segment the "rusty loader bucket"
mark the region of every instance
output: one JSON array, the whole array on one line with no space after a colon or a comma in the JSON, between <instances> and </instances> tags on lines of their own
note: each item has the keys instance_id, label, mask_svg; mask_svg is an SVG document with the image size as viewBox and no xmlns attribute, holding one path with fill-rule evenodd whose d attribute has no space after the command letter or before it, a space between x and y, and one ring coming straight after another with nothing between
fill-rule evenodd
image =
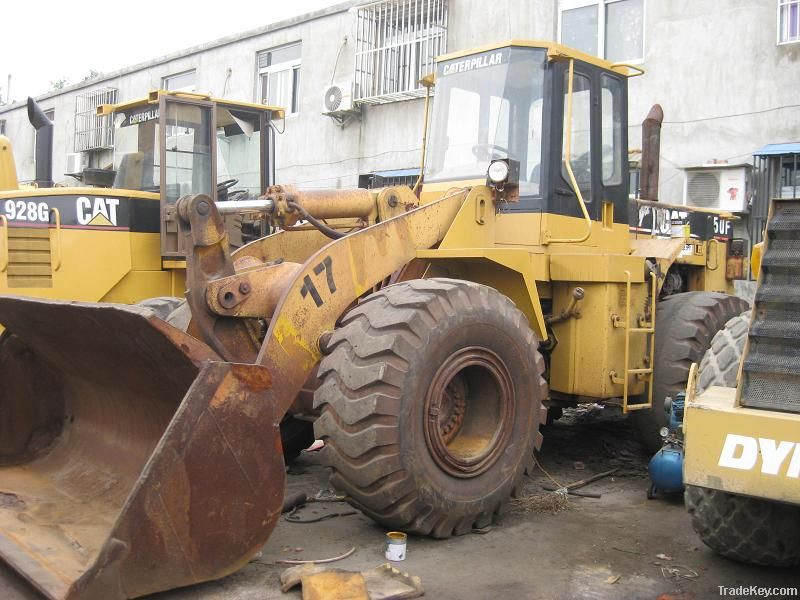
<instances>
[{"instance_id":1,"label":"rusty loader bucket","mask_svg":"<svg viewBox=\"0 0 800 600\"><path fill-rule=\"evenodd\" d=\"M204 344L159 320L147 310L129 307L0 297L0 321L7 329L0 339L0 557L49 598L129 598L221 577L242 567L266 542L280 514L285 478L277 416L264 395L271 384L267 368L224 362Z\"/></svg>"}]
</instances>

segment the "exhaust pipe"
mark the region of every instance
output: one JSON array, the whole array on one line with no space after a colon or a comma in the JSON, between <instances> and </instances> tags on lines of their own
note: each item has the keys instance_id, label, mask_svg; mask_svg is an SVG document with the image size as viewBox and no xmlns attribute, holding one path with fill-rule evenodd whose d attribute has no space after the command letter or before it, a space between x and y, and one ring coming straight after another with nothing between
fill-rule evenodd
<instances>
[{"instance_id":1,"label":"exhaust pipe","mask_svg":"<svg viewBox=\"0 0 800 600\"><path fill-rule=\"evenodd\" d=\"M640 187L642 199L658 201L660 146L660 133L663 120L663 110L659 104L654 104L642 124L642 152L640 170L641 174Z\"/></svg>"},{"instance_id":2,"label":"exhaust pipe","mask_svg":"<svg viewBox=\"0 0 800 600\"><path fill-rule=\"evenodd\" d=\"M35 153L35 182L38 187L43 188L53 187L52 170L53 136L53 124L41 108L31 96L27 98L27 110L29 121L37 131Z\"/></svg>"}]
</instances>

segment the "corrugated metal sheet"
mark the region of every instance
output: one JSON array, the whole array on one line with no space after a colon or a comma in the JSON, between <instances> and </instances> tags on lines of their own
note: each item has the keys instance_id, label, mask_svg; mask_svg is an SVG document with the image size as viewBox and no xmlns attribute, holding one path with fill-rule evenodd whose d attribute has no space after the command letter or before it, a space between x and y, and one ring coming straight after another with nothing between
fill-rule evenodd
<instances>
[{"instance_id":1,"label":"corrugated metal sheet","mask_svg":"<svg viewBox=\"0 0 800 600\"><path fill-rule=\"evenodd\" d=\"M791 154L800 154L800 142L796 142L792 143L787 143L769 144L758 150L753 155L758 156Z\"/></svg>"}]
</instances>

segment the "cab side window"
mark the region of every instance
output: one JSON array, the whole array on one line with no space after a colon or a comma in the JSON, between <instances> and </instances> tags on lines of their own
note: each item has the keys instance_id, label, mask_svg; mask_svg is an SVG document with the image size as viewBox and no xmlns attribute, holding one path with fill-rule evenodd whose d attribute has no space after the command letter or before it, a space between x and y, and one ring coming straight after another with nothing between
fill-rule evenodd
<instances>
[{"instance_id":1,"label":"cab side window","mask_svg":"<svg viewBox=\"0 0 800 600\"><path fill-rule=\"evenodd\" d=\"M569 93L569 71L565 72L564 88L564 136L562 144L562 176L566 183L571 186L569 175L563 161L568 158L578 186L586 202L591 201L591 87L589 78L574 72L573 81L571 126L568 111ZM569 158L566 156L567 148L567 132L571 130L571 145Z\"/></svg>"},{"instance_id":2,"label":"cab side window","mask_svg":"<svg viewBox=\"0 0 800 600\"><path fill-rule=\"evenodd\" d=\"M604 186L612 186L622 184L622 122L621 107L622 87L620 81L604 74L601 78L601 123L602 157L602 177Z\"/></svg>"}]
</instances>

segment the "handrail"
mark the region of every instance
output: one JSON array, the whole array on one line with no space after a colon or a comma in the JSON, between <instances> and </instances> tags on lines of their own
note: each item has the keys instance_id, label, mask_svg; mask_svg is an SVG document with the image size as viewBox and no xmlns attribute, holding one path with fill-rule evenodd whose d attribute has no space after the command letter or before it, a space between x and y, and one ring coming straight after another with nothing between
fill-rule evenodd
<instances>
[{"instance_id":1,"label":"handrail","mask_svg":"<svg viewBox=\"0 0 800 600\"><path fill-rule=\"evenodd\" d=\"M431 85L426 84L424 79L420 81L426 86L426 92L424 108L423 131L422 139L421 158L420 170L419 175L412 189L416 195L423 180L426 155L427 135L429 120L430 92Z\"/></svg>"},{"instance_id":2,"label":"handrail","mask_svg":"<svg viewBox=\"0 0 800 600\"><path fill-rule=\"evenodd\" d=\"M625 74L629 78L637 77L645 74L645 70L638 66L630 63L622 62L615 62L610 65L611 69L617 70L622 67L636 71L632 74Z\"/></svg>"},{"instance_id":3,"label":"handrail","mask_svg":"<svg viewBox=\"0 0 800 600\"><path fill-rule=\"evenodd\" d=\"M0 272L6 272L9 262L9 250L8 227L8 220L6 215L0 215L0 223L2 223L3 231L3 251L1 255L2 257L2 266L0 266Z\"/></svg>"},{"instance_id":4,"label":"handrail","mask_svg":"<svg viewBox=\"0 0 800 600\"><path fill-rule=\"evenodd\" d=\"M544 244L557 243L580 243L586 240L590 237L592 228L592 221L590 217L584 200L579 187L575 178L571 163L572 104L573 94L574 66L574 59L570 59L569 64L569 76L567 101L566 136L564 152L564 165L570 180L570 184L575 194L587 225L586 232L581 237L575 238L549 238L549 231L545 235Z\"/></svg>"},{"instance_id":5,"label":"handrail","mask_svg":"<svg viewBox=\"0 0 800 600\"><path fill-rule=\"evenodd\" d=\"M56 218L56 223L55 221L56 229L56 257L53 268L54 271L58 271L60 268L62 263L61 248L61 221L60 212L58 208L53 207L49 210L54 213Z\"/></svg>"},{"instance_id":6,"label":"handrail","mask_svg":"<svg viewBox=\"0 0 800 600\"><path fill-rule=\"evenodd\" d=\"M710 271L716 271L719 267L719 257L718 253L720 241L716 238L712 238L707 242L705 250L706 254L706 258L705 262L706 268ZM715 260L713 269L711 266L710 261L712 254L712 242L713 244L713 252Z\"/></svg>"}]
</instances>

